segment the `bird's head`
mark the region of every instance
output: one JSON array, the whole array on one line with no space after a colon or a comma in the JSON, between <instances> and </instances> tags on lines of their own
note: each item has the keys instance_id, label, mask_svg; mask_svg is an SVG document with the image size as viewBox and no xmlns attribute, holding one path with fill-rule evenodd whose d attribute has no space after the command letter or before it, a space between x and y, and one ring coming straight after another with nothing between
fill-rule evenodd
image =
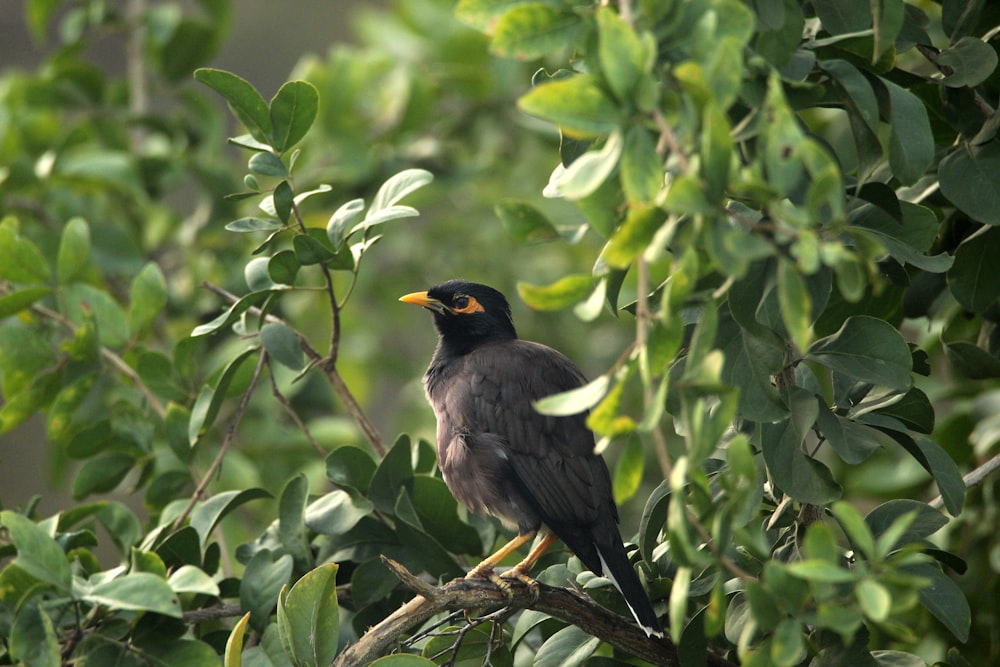
<instances>
[{"instance_id":1,"label":"bird's head","mask_svg":"<svg viewBox=\"0 0 1000 667\"><path fill-rule=\"evenodd\" d=\"M484 343L515 339L517 335L512 319L510 306L502 293L486 285L458 280L451 280L435 286L424 292L415 292L401 297L400 301L424 307L431 311L443 345L456 352L464 352Z\"/></svg>"}]
</instances>

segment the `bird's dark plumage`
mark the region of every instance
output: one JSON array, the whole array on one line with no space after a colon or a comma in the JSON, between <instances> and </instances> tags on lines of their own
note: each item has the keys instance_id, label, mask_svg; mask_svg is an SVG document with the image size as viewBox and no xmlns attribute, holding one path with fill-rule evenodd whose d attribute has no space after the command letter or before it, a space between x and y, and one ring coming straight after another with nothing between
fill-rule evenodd
<instances>
[{"instance_id":1,"label":"bird's dark plumage","mask_svg":"<svg viewBox=\"0 0 1000 667\"><path fill-rule=\"evenodd\" d=\"M534 409L533 402L546 396L579 387L586 379L569 358L547 346L518 339L507 300L501 293L485 285L453 280L400 299L430 309L439 335L438 346L424 378L427 395L437 418L437 458L446 482L456 498L475 512L489 512L518 529L519 535L530 539L543 525L566 544L591 571L609 577L619 588L639 624L650 634L662 635L656 614L626 554L617 526L618 516L607 466L594 449L593 435L586 425L586 413L565 417L545 416ZM479 567L493 567L490 558ZM535 560L529 555L526 568Z\"/></svg>"}]
</instances>

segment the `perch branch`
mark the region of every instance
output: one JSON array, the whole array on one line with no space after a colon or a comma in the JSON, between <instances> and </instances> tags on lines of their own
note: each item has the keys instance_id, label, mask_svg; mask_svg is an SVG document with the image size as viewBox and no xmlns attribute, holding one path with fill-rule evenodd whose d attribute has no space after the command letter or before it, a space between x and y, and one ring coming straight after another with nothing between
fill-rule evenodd
<instances>
[{"instance_id":1,"label":"perch branch","mask_svg":"<svg viewBox=\"0 0 1000 667\"><path fill-rule=\"evenodd\" d=\"M510 580L507 593L487 579L456 579L437 588L418 578L401 565L383 556L383 562L403 584L418 594L377 625L373 626L355 643L347 647L333 663L334 667L367 664L392 649L405 632L422 624L438 613L463 609L530 608L567 622L627 653L657 665L676 667L680 665L677 648L669 639L650 638L631 620L613 613L577 591L538 583L537 599L529 587L519 580ZM733 663L710 653L705 662L710 667L735 667Z\"/></svg>"}]
</instances>

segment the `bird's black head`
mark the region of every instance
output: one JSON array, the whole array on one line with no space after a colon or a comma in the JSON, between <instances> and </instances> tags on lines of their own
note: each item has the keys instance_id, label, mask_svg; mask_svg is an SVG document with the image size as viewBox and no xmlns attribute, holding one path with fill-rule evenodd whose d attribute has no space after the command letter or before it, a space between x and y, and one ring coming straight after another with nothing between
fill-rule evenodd
<instances>
[{"instance_id":1,"label":"bird's black head","mask_svg":"<svg viewBox=\"0 0 1000 667\"><path fill-rule=\"evenodd\" d=\"M515 339L517 335L512 319L510 307L502 293L485 285L459 280L451 280L432 287L428 291L409 294L399 298L404 302L422 306L432 311L435 325L440 336L442 346L451 353L462 354L480 345L490 342Z\"/></svg>"}]
</instances>

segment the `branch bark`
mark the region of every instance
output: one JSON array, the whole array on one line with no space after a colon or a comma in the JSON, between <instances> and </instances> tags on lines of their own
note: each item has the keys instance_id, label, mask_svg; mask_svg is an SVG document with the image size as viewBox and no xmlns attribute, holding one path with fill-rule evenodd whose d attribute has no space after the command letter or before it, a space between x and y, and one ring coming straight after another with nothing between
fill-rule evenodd
<instances>
[{"instance_id":1,"label":"branch bark","mask_svg":"<svg viewBox=\"0 0 1000 667\"><path fill-rule=\"evenodd\" d=\"M344 650L333 663L333 667L347 667L369 663L392 649L405 632L422 624L438 613L449 611L495 609L507 607L515 609L530 608L567 622L625 652L654 664L666 667L680 667L677 646L667 638L662 639L650 638L631 620L610 611L579 592L566 588L555 587L539 583L537 599L526 584L518 580L509 581L509 590L505 591L486 579L456 579L437 588L421 580L401 565L383 556L383 563L409 588L418 594ZM710 667L735 667L734 663L710 653L705 662Z\"/></svg>"}]
</instances>

